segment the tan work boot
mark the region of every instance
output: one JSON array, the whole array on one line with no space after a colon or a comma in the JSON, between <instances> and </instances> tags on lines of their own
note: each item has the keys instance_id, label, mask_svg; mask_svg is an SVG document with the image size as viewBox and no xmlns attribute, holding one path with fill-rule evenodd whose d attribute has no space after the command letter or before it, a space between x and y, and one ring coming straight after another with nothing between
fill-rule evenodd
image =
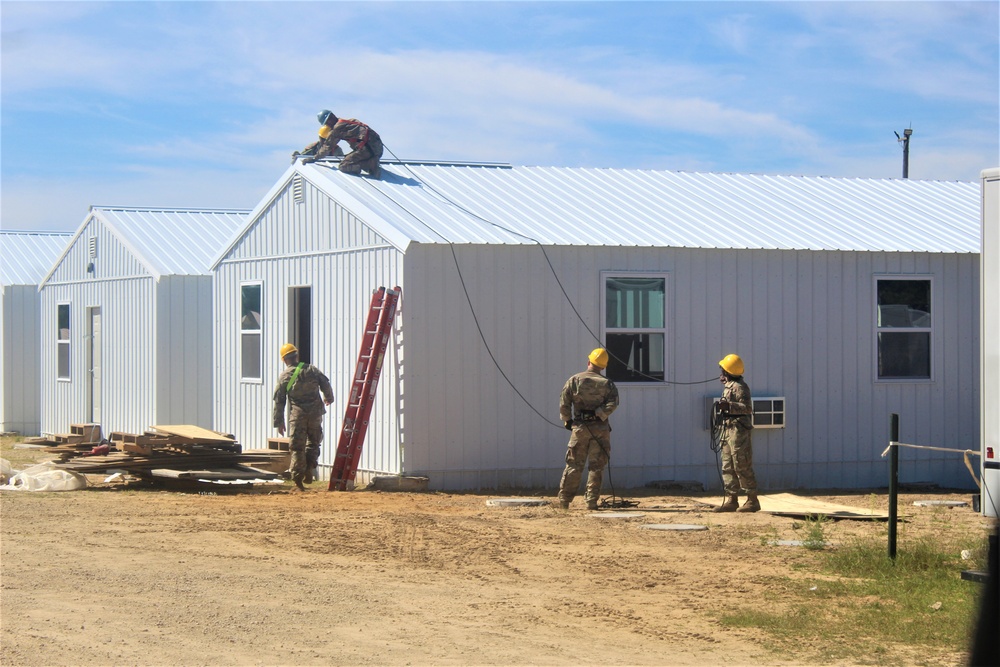
<instances>
[{"instance_id":1,"label":"tan work boot","mask_svg":"<svg viewBox=\"0 0 1000 667\"><path fill-rule=\"evenodd\" d=\"M732 512L737 511L739 507L738 502L738 494L727 494L721 506L717 507L712 511L717 513L724 512Z\"/></svg>"},{"instance_id":2,"label":"tan work boot","mask_svg":"<svg viewBox=\"0 0 1000 667\"><path fill-rule=\"evenodd\" d=\"M570 501L560 499L559 504L560 508L564 510L568 510L570 505Z\"/></svg>"},{"instance_id":3,"label":"tan work boot","mask_svg":"<svg viewBox=\"0 0 1000 667\"><path fill-rule=\"evenodd\" d=\"M761 508L758 499L757 494L754 493L750 493L743 506L736 511L741 512L758 512Z\"/></svg>"}]
</instances>

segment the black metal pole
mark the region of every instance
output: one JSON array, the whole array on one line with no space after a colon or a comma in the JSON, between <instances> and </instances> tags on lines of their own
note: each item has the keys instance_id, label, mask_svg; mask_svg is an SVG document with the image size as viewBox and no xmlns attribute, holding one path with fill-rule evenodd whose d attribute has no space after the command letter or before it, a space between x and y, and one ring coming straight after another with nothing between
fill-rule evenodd
<instances>
[{"instance_id":1,"label":"black metal pole","mask_svg":"<svg viewBox=\"0 0 1000 667\"><path fill-rule=\"evenodd\" d=\"M897 530L898 486L898 459L899 415L893 412L890 416L890 465L889 496L888 555L890 559L895 560L896 554Z\"/></svg>"},{"instance_id":2,"label":"black metal pole","mask_svg":"<svg viewBox=\"0 0 1000 667\"><path fill-rule=\"evenodd\" d=\"M912 129L904 129L903 148L903 166L902 179L908 179L909 153L910 136L912 135Z\"/></svg>"}]
</instances>

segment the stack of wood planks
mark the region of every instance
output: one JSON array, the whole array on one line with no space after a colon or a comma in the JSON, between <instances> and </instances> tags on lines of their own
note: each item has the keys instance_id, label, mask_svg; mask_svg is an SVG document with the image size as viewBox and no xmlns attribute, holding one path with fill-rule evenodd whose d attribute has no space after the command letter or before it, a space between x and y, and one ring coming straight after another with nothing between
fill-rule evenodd
<instances>
[{"instance_id":1,"label":"stack of wood planks","mask_svg":"<svg viewBox=\"0 0 1000 667\"><path fill-rule=\"evenodd\" d=\"M257 450L245 453L233 436L190 425L156 425L141 434L112 432L109 439L104 439L99 425L93 424L71 424L71 434L53 436L45 441L46 451L57 456L56 467L83 474L105 474L121 472L152 480L183 480L205 484L235 485L282 484L279 473L256 468L254 464L273 468L275 460L288 456L280 451Z\"/></svg>"}]
</instances>

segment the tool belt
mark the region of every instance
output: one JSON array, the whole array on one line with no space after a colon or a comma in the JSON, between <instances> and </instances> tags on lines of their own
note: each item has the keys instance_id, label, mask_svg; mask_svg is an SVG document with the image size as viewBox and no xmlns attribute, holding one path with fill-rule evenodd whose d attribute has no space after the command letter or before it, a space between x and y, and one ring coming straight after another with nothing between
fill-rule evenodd
<instances>
[{"instance_id":1,"label":"tool belt","mask_svg":"<svg viewBox=\"0 0 1000 667\"><path fill-rule=\"evenodd\" d=\"M589 422L600 421L600 418L596 415L594 411L588 410L582 410L577 412L576 417L576 421L581 422Z\"/></svg>"}]
</instances>

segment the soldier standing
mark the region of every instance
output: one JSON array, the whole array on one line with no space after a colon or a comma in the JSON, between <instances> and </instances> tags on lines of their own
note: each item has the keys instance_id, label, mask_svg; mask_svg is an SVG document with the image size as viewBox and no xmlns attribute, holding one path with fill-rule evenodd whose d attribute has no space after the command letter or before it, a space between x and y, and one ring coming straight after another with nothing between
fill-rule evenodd
<instances>
[{"instance_id":1,"label":"soldier standing","mask_svg":"<svg viewBox=\"0 0 1000 667\"><path fill-rule=\"evenodd\" d=\"M563 387L560 398L560 417L566 429L571 431L566 458L566 465L560 482L559 499L561 508L567 509L577 493L585 464L589 469L586 491L587 509L596 510L601 490L603 470L609 462L611 442L609 416L619 406L619 394L615 384L601 374L608 364L608 352L602 348L598 348L589 353L587 370L570 377Z\"/></svg>"},{"instance_id":2,"label":"soldier standing","mask_svg":"<svg viewBox=\"0 0 1000 667\"><path fill-rule=\"evenodd\" d=\"M286 367L280 375L274 394L273 425L283 437L285 430L285 416L286 398L289 405L290 471L292 479L299 490L304 492L303 482L310 484L316 477L321 444L323 439L322 419L326 411L325 407L333 402L334 396L330 381L318 368L310 364L300 362L297 348L289 342L280 347L279 353Z\"/></svg>"},{"instance_id":3,"label":"soldier standing","mask_svg":"<svg viewBox=\"0 0 1000 667\"><path fill-rule=\"evenodd\" d=\"M743 379L744 363L737 354L729 354L720 361L720 381L723 385L722 398L718 401L720 437L720 448L724 489L726 496L722 504L714 512L755 512L760 510L757 486L752 463L752 401L750 389ZM747 494L747 501L739 508L738 500L741 489Z\"/></svg>"},{"instance_id":4,"label":"soldier standing","mask_svg":"<svg viewBox=\"0 0 1000 667\"><path fill-rule=\"evenodd\" d=\"M367 125L355 119L340 119L327 109L318 113L318 119L321 124L319 132L320 139L304 149L301 154L293 153L293 159L303 155L303 162L311 162L328 155L337 155L340 150L338 145L339 141L346 141L352 150L341 161L338 168L342 172L357 175L364 171L374 178L379 179L381 174L380 162L384 148L379 135Z\"/></svg>"}]
</instances>

